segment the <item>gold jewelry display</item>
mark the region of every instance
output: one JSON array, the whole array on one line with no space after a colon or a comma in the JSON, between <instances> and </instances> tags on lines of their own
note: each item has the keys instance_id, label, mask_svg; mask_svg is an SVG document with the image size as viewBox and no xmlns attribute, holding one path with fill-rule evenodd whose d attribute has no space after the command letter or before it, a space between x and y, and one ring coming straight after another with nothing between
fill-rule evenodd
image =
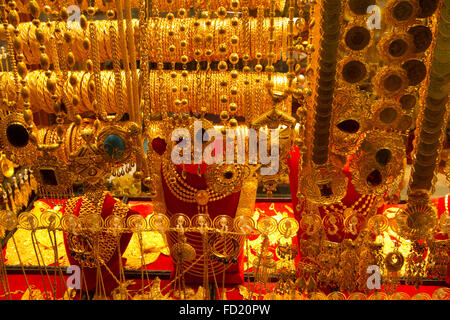
<instances>
[{"instance_id":1,"label":"gold jewelry display","mask_svg":"<svg viewBox=\"0 0 450 320\"><path fill-rule=\"evenodd\" d=\"M245 179L247 179L250 173L250 167L243 165L234 165L221 164L208 167L205 175L207 183L215 192L227 194L236 192L241 189L242 183Z\"/></svg>"},{"instance_id":2,"label":"gold jewelry display","mask_svg":"<svg viewBox=\"0 0 450 320\"><path fill-rule=\"evenodd\" d=\"M35 163L32 168L40 188L39 193L43 198L50 198L51 194L53 198L56 194L59 198L65 198L72 194L73 177L72 173L68 170L67 165L56 157L45 152L42 156L38 156Z\"/></svg>"},{"instance_id":3,"label":"gold jewelry display","mask_svg":"<svg viewBox=\"0 0 450 320\"><path fill-rule=\"evenodd\" d=\"M404 138L395 133L389 133L377 130L373 130L367 133L358 150L356 156L350 163L350 167L352 175L352 182L356 190L361 194L375 194L380 195L384 193L392 184L395 181L402 175L403 163L398 161L401 157L404 151ZM383 135L383 139L379 138Z\"/></svg>"},{"instance_id":4,"label":"gold jewelry display","mask_svg":"<svg viewBox=\"0 0 450 320\"><path fill-rule=\"evenodd\" d=\"M429 258L427 262L426 272L428 277L440 279L444 279L446 277L447 271L446 269L449 262L449 258L447 252L450 244L448 240L435 240L429 239L427 244L430 249L429 252Z\"/></svg>"},{"instance_id":5,"label":"gold jewelry display","mask_svg":"<svg viewBox=\"0 0 450 320\"><path fill-rule=\"evenodd\" d=\"M445 210L443 214L441 214L441 216L439 220L439 228L441 233L445 234L449 234L450 230L450 215L449 211L448 200L449 196L447 194L444 198L445 202L444 207L445 205Z\"/></svg>"},{"instance_id":6,"label":"gold jewelry display","mask_svg":"<svg viewBox=\"0 0 450 320\"><path fill-rule=\"evenodd\" d=\"M397 233L408 239L413 240L423 239L435 229L437 221L437 217L436 210L433 206L424 204L414 204L412 205L408 205L408 207L397 214L395 218L395 223L394 227Z\"/></svg>"},{"instance_id":7,"label":"gold jewelry display","mask_svg":"<svg viewBox=\"0 0 450 320\"><path fill-rule=\"evenodd\" d=\"M208 4L204 3L199 4L192 0L183 2L184 7L188 8L197 7L201 9L206 9L207 4L210 8L215 10L222 6L227 9L235 8L231 4L225 1L217 0L219 1L209 1ZM152 3L152 6L162 12L173 11L175 7L182 5L178 2L170 2L159 0ZM84 1L68 0L66 6L75 5L79 5L81 10L87 10L90 5L88 1ZM26 13L30 12L29 6L28 6L26 1L22 0L17 0L17 8L22 12ZM249 7L254 8L261 5L268 6L270 2L269 0L257 0L255 1L249 1ZM48 0L36 0L36 4L42 7L46 5L53 9L56 4ZM109 2L96 2L96 6L98 10L105 11L110 8ZM276 10L282 11L285 5L285 0L276 1ZM130 8L139 8L139 0L130 0ZM126 0L121 0L120 3L124 4Z\"/></svg>"},{"instance_id":8,"label":"gold jewelry display","mask_svg":"<svg viewBox=\"0 0 450 320\"><path fill-rule=\"evenodd\" d=\"M426 261L425 256L427 252L426 244L422 244L416 241L413 241L411 250L410 254L406 258L406 267L405 274L407 284L415 285L414 286L417 290L421 284L425 274L425 265Z\"/></svg>"},{"instance_id":9,"label":"gold jewelry display","mask_svg":"<svg viewBox=\"0 0 450 320\"><path fill-rule=\"evenodd\" d=\"M34 158L33 154L37 151L31 140L30 131L28 130L28 126L22 114L17 113L9 113L0 117L0 144L2 149L11 160L17 163L24 163L31 164Z\"/></svg>"},{"instance_id":10,"label":"gold jewelry display","mask_svg":"<svg viewBox=\"0 0 450 320\"><path fill-rule=\"evenodd\" d=\"M383 245L382 243L378 243L374 241L364 238L362 244L360 248L360 258L358 267L358 271L357 288L362 291L368 292L367 283L367 270L369 266L374 265L378 266L380 269L380 271L384 268L383 253L382 254Z\"/></svg>"},{"instance_id":11,"label":"gold jewelry display","mask_svg":"<svg viewBox=\"0 0 450 320\"><path fill-rule=\"evenodd\" d=\"M61 91L63 95L67 95L67 99L72 100L76 95L79 100L79 112L95 111L93 103L94 97L89 87L94 85L93 80L93 75L89 73L76 71L69 73L69 77L73 74L78 80L76 86L69 90L70 85L66 84ZM213 71L208 72L200 70L198 73L190 72L184 78L187 83L193 83L197 77L199 82L205 82L208 76L210 77L211 87L219 87L218 94L211 96L211 104L207 106L206 112L210 114L214 114L218 115L219 106L221 105L220 98L224 93L224 88L219 84L224 76L228 84L231 80L231 75L228 73L222 74L221 72ZM44 86L45 76L39 71L28 72L26 79L30 88L31 100L31 107L34 113L42 110L42 106L48 106L44 99L49 92L45 89L39 90L34 87L36 81ZM264 88L264 82L256 82L256 79L264 75L251 72L242 75L242 81L250 83L247 89L251 92L255 90L261 90L260 103L257 108L262 112L268 111L272 105L272 99ZM101 71L102 89L110 93L110 88L115 88L113 92L119 92L119 89L126 87L124 72L119 73L105 70ZM206 95L207 88L202 86L200 91L189 90L186 94L186 99L190 102L188 105L190 111L197 113L201 113L201 106L202 96ZM108 102L109 113L116 113L116 118L119 118L121 112L130 112L131 110L126 102L120 102L120 93L115 93L116 99ZM166 96L168 111L173 112L177 110L178 91L176 92L169 90ZM159 102L160 98L156 91L151 90L149 93L150 104L152 105L152 112L156 113L160 112L164 109ZM287 80L285 76L281 74L273 74L273 78L275 90L280 90L286 86ZM291 97L287 97L279 103L279 110L289 114L291 111ZM173 81L171 76L172 72L160 70L161 82L170 86ZM246 92L243 90L237 90L236 101L243 101ZM150 81L158 78L158 71L151 70L149 73ZM183 71L172 71L176 73L176 79L182 78ZM244 109L237 109L236 116L244 116ZM254 101L248 108L252 109L257 107ZM118 79L122 79L122 84L118 84L118 88L115 83ZM70 91L74 92L72 96L68 95ZM13 89L13 83L9 84ZM261 115L256 112L255 116ZM7 79L5 75L2 79ZM109 79L108 83L105 79Z\"/></svg>"},{"instance_id":12,"label":"gold jewelry display","mask_svg":"<svg viewBox=\"0 0 450 320\"><path fill-rule=\"evenodd\" d=\"M88 22L94 27L90 27L86 30L87 36L92 43L91 37L98 38L99 44L104 43L106 44L98 48L99 54L98 58L100 62L111 61L113 58L110 50L113 34L110 33L112 29L108 28L109 22L101 20ZM156 61L157 53L156 51L157 47L153 42L156 38L154 36L156 32L164 34L169 27L169 19L163 19L158 23L153 19L148 19L149 27L149 40L148 53L151 61ZM194 23L201 21L198 28L201 34L206 34L209 28L204 21L188 17L184 18L174 18L170 20L175 25L180 25L182 19L186 31L186 43L195 43L194 33L189 31L195 28ZM87 53L83 48L83 41L86 36L79 28L71 30L72 34L72 43L74 56L77 61L83 61L88 58ZM220 61L222 55L228 58L231 53L228 47L223 53L219 50L220 42L218 39L219 35L220 24L214 19L210 26L218 30L213 29L213 47L212 52L208 57L213 61ZM32 65L39 64L39 54L28 49L32 48L38 43L36 39L31 38L29 43L25 44L24 58ZM276 19L277 23L275 27L279 30L280 37L275 39L275 47L281 49L284 41L287 41L286 36L281 30L286 28L288 22L286 18L277 18ZM182 55L175 55L175 44L172 53L168 42L167 45L162 47L162 51L164 62L182 62ZM259 30L256 28L257 20L251 17L249 19L250 29L250 52L250 59L256 58L252 53L256 52L256 44L251 39L256 39L256 32ZM186 47L186 56L189 61L195 59L195 47L191 45ZM33 29L30 22L25 22L18 25L18 29L20 33L25 34L27 29ZM41 24L42 31L46 34L52 34L57 26L53 25ZM244 34L242 23L237 26L237 32L236 36L243 38ZM266 39L268 30L268 22L262 26L262 36ZM59 58L52 53L47 53L50 64ZM228 28L232 23L230 18L223 18L223 24ZM138 28L138 19L132 19L129 24L134 28ZM275 53L277 59L286 59L280 51ZM243 56L242 47L238 45L236 54ZM46 47L52 45L48 37L43 43ZM260 52L265 58L269 52L265 49ZM60 26L62 33L66 32L66 27L64 24ZM61 47L65 50L69 49L67 43L63 43ZM116 21L111 21L113 27L120 27ZM223 35L223 39L228 39L229 35ZM103 32L96 32L94 29L98 30Z\"/></svg>"},{"instance_id":13,"label":"gold jewelry display","mask_svg":"<svg viewBox=\"0 0 450 320\"><path fill-rule=\"evenodd\" d=\"M98 233L101 232L101 228L104 223L100 215L102 207L98 205L103 203L106 193L103 193L98 203L94 202L87 197L82 198L78 197L72 198L66 201L62 223L63 227L69 233L68 238L70 250L74 253L74 257L82 266L92 268L99 264L106 264L114 253L117 247L116 243L120 240L120 235L118 236L104 232L100 237ZM128 206L117 200L114 205L113 214L124 219L129 210ZM78 216L74 216L74 212L75 208L80 201L82 202ZM86 228L78 235L77 228ZM66 218L66 215L73 218L70 219ZM74 224L73 220L80 222ZM64 227L66 223L67 229Z\"/></svg>"},{"instance_id":14,"label":"gold jewelry display","mask_svg":"<svg viewBox=\"0 0 450 320\"><path fill-rule=\"evenodd\" d=\"M330 136L331 144L331 151L341 155L346 155L355 153L363 138L363 134L367 129L369 125L365 119L368 117L367 113L364 107L364 103L368 101L362 97L357 96L356 98L353 96L354 92L352 89L340 88L336 91L332 114L332 124Z\"/></svg>"},{"instance_id":15,"label":"gold jewelry display","mask_svg":"<svg viewBox=\"0 0 450 320\"><path fill-rule=\"evenodd\" d=\"M389 0L382 9L375 0L281 1L277 0L159 1L130 0L98 1L0 0L0 140L2 173L0 177L0 251L6 244L7 260L0 263L0 283L6 298L15 296L9 277L11 262L20 267L26 283L25 299L70 299L77 295L95 299L213 298L211 286L226 299L227 274L242 253L248 274L244 299L419 300L445 297L445 290L436 291L433 297L421 291L410 295L398 291L401 279L418 287L426 277L445 280L448 267L448 196L444 200L445 212L439 215L431 200L443 161L447 123L450 26L448 1ZM197 177L207 180L204 187L190 185L187 163L175 164L170 155L182 138L172 142L173 130L180 129L197 139L212 127L223 135L231 128L243 146L231 145L238 154L230 161L197 166ZM276 198L289 184L297 189L295 209L284 203L282 212L265 211L265 203L254 209L258 189ZM81 269L82 289L67 290L61 267L66 262L60 232L65 232L67 243ZM174 274L163 289L158 279L153 281L149 265L162 252L172 258ZM126 279L120 238L132 234L130 265L141 272L137 290L130 289L134 280ZM125 202L131 197L151 197L150 215L133 214L126 219L129 209ZM383 289L367 290L368 266L378 265L383 284ZM214 204L240 192L236 212L219 212ZM111 216L101 218L107 189L124 199L115 203ZM30 266L35 266L43 286L38 292L28 281ZM194 295L186 285L187 275L201 279L203 288ZM171 192L181 205L180 212L168 212L166 192ZM269 147L277 166L268 176L263 169L275 168L261 159ZM403 204L404 176L410 172L407 201ZM105 273L116 286L107 297ZM86 268L93 268L95 283L87 283ZM257 158L241 161L241 153L259 153ZM344 197L355 192L359 195L350 205ZM196 132L195 121L202 121L202 132ZM204 152L193 147L191 157ZM118 275L109 266L118 262ZM412 153L407 143L413 135ZM40 204L35 198L44 199L49 205ZM256 131L256 143L248 137ZM94 297L86 290L95 286ZM382 212L383 205L395 205ZM116 251L118 261L110 260ZM450 164L445 172L450 178ZM57 212L64 205L64 215Z\"/></svg>"},{"instance_id":16,"label":"gold jewelry display","mask_svg":"<svg viewBox=\"0 0 450 320\"><path fill-rule=\"evenodd\" d=\"M225 193L218 193L210 187L204 190L199 190L191 186L184 181L183 177L180 176L173 165L168 161L163 161L163 166L162 170L164 179L167 184L173 195L177 197L178 199L188 203L197 203L199 213L207 213L207 203L215 201L222 199L232 193L233 190L229 190Z\"/></svg>"},{"instance_id":17,"label":"gold jewelry display","mask_svg":"<svg viewBox=\"0 0 450 320\"><path fill-rule=\"evenodd\" d=\"M381 100L372 104L372 114L373 114L372 118L374 122L372 126L375 128L387 130L385 129L397 129L399 126L401 120L404 113L402 109L400 104L395 101L389 100Z\"/></svg>"},{"instance_id":18,"label":"gold jewelry display","mask_svg":"<svg viewBox=\"0 0 450 320\"><path fill-rule=\"evenodd\" d=\"M340 201L345 195L348 181L347 177L335 167L329 166L331 167L322 167L306 169L299 179L299 189L302 195L303 195L311 202L317 204L323 204L328 205Z\"/></svg>"}]
</instances>

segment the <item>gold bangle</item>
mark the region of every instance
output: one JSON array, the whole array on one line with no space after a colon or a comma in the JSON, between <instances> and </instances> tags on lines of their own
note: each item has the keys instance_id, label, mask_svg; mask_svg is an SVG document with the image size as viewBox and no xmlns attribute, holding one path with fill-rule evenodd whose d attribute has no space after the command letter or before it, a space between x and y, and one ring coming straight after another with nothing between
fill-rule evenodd
<instances>
[{"instance_id":1,"label":"gold bangle","mask_svg":"<svg viewBox=\"0 0 450 320\"><path fill-rule=\"evenodd\" d=\"M47 89L47 82L51 77L52 76L48 77L46 75L42 74L41 79L41 85L44 102L44 104L43 108L47 113L51 114L54 112L52 102L53 104L53 101L50 96L51 96L50 92Z\"/></svg>"}]
</instances>

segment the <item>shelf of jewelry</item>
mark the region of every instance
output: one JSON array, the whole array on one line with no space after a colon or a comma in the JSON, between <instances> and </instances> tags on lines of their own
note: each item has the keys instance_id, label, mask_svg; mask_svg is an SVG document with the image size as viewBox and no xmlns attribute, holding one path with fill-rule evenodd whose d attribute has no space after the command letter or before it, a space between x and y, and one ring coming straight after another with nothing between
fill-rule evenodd
<instances>
[{"instance_id":1,"label":"shelf of jewelry","mask_svg":"<svg viewBox=\"0 0 450 320\"><path fill-rule=\"evenodd\" d=\"M273 218L267 217L262 219L256 225L251 217L243 216L238 216L233 219L228 216L220 216L212 222L207 215L201 214L190 218L183 214L176 214L170 219L164 214L153 213L149 222L139 214L130 215L126 220L111 222L112 221L100 219L97 226L93 229L86 227L80 218L70 214L64 215L60 220L56 214L50 219L41 217L40 221L30 212L34 202L31 202L29 207L17 216L0 216L0 224L9 230L9 235L5 242L20 228L33 232L40 230L62 231L68 234L73 234L75 228L77 234L83 234L84 231L98 234L106 232L115 234L134 233L140 234L139 238L142 242L142 234L146 232L159 232L165 237L170 232L175 232L179 235L184 233L191 232L207 235L208 243L214 248L213 241L221 237L227 237L235 239L239 237L258 236L262 235L264 239L278 228L286 238L292 238L298 230L298 223L292 218L286 218L278 222ZM8 274L17 274L21 273L32 274L40 274L42 266L19 266L5 265ZM211 255L227 264L236 260L241 250L238 244L231 252L225 253L210 251ZM149 278L169 279L171 270L145 270ZM141 277L142 270L125 270L124 273L127 278L136 279ZM60 270L65 274L67 267L63 266L45 266L47 272L51 271ZM254 279L253 272L246 272L245 277L249 282ZM129 200L124 198L124 203ZM267 250L264 246L261 250Z\"/></svg>"}]
</instances>

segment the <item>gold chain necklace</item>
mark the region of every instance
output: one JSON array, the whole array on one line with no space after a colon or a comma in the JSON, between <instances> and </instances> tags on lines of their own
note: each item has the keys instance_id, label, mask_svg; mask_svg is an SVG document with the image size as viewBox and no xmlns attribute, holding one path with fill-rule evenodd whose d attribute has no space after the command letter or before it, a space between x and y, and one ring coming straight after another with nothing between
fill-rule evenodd
<instances>
[{"instance_id":1,"label":"gold chain necklace","mask_svg":"<svg viewBox=\"0 0 450 320\"><path fill-rule=\"evenodd\" d=\"M178 199L184 202L191 203L197 203L198 213L202 213L207 214L207 204L210 202L216 201L224 198L230 194L230 192L226 192L222 194L219 194L215 192L209 187L200 190L188 184L178 173L173 165L172 166L169 160L164 160L163 162L162 171L164 179L173 195Z\"/></svg>"}]
</instances>

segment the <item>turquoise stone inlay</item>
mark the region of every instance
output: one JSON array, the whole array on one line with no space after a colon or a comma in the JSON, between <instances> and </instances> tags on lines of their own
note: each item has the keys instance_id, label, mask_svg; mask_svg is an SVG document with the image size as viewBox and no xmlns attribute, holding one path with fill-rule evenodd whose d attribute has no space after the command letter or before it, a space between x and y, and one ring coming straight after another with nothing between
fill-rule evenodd
<instances>
[{"instance_id":1,"label":"turquoise stone inlay","mask_svg":"<svg viewBox=\"0 0 450 320\"><path fill-rule=\"evenodd\" d=\"M144 153L147 154L148 154L148 138L145 138L143 145Z\"/></svg>"},{"instance_id":2,"label":"turquoise stone inlay","mask_svg":"<svg viewBox=\"0 0 450 320\"><path fill-rule=\"evenodd\" d=\"M109 134L104 140L104 149L110 158L114 160L118 160L122 158L124 154L125 148L125 143L124 141L119 135L115 134Z\"/></svg>"}]
</instances>

